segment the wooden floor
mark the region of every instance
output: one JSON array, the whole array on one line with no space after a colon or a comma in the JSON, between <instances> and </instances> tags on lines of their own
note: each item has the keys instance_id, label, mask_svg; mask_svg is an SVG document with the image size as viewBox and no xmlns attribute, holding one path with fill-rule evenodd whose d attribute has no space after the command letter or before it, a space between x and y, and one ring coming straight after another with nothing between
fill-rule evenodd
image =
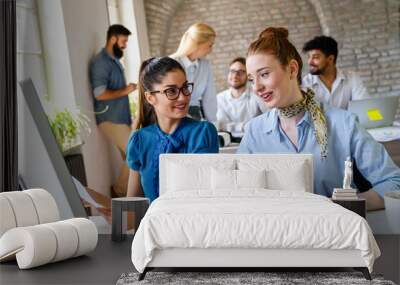
<instances>
[{"instance_id":1,"label":"wooden floor","mask_svg":"<svg viewBox=\"0 0 400 285\"><path fill-rule=\"evenodd\" d=\"M33 284L115 284L122 273L135 271L130 257L132 238L120 243L111 242L111 235L99 235L99 241L96 250L86 256L79 257L26 270L19 270L15 261L0 264L0 285Z\"/></svg>"}]
</instances>

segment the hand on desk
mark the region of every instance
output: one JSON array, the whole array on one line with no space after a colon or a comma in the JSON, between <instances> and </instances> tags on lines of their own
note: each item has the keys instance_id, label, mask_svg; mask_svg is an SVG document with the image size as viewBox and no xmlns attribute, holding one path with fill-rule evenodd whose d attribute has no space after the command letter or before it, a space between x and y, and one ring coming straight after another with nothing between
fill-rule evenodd
<instances>
[{"instance_id":1,"label":"hand on desk","mask_svg":"<svg viewBox=\"0 0 400 285\"><path fill-rule=\"evenodd\" d=\"M384 209L385 208L383 199L378 193L371 189L367 191L360 193L357 195L361 198L363 198L367 201L366 202L367 211L382 209Z\"/></svg>"},{"instance_id":2,"label":"hand on desk","mask_svg":"<svg viewBox=\"0 0 400 285\"><path fill-rule=\"evenodd\" d=\"M103 207L97 207L93 205L90 202L89 205L90 205L98 211L101 216L105 218L108 223L111 224L112 219L111 208L111 199L108 197L102 194L87 187L85 188L87 192L94 201L102 206ZM128 230L134 228L135 222L135 218L134 213L130 212L128 213L127 214L127 226Z\"/></svg>"}]
</instances>

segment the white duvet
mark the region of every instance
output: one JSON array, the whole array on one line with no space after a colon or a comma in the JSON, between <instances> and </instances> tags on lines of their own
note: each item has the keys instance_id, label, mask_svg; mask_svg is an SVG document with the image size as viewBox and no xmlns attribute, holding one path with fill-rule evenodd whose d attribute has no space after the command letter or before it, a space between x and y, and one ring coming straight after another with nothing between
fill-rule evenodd
<instances>
[{"instance_id":1,"label":"white duvet","mask_svg":"<svg viewBox=\"0 0 400 285\"><path fill-rule=\"evenodd\" d=\"M282 248L297 249L359 249L366 265L371 272L375 260L381 254L367 222L358 215L332 202L328 198L306 192L286 191L272 191L264 189L251 189L230 192L209 193L193 191L175 192L165 194L154 201L142 221L134 238L132 246L132 261L136 269L141 273L152 258L155 249L175 248L271 248L278 249Z\"/></svg>"}]
</instances>

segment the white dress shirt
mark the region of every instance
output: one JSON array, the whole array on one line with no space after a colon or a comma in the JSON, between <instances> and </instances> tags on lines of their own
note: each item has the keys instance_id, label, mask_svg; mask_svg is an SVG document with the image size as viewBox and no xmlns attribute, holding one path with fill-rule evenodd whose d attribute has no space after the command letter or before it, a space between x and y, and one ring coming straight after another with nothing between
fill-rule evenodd
<instances>
[{"instance_id":1,"label":"white dress shirt","mask_svg":"<svg viewBox=\"0 0 400 285\"><path fill-rule=\"evenodd\" d=\"M302 86L312 88L315 92L316 100L333 106L347 110L349 101L356 100L365 99L369 97L368 93L365 87L362 82L361 78L355 73L350 71L342 71L339 69L337 69L337 75L335 80L333 83L331 92L320 79L318 75L307 74L307 75L303 77Z\"/></svg>"},{"instance_id":2,"label":"white dress shirt","mask_svg":"<svg viewBox=\"0 0 400 285\"><path fill-rule=\"evenodd\" d=\"M250 88L246 88L245 92L241 96L237 98L233 97L230 89L225 90L217 95L218 106L217 117L218 122L219 130L231 132L234 137L242 137L244 132L244 128L247 122L251 119L263 113L268 110L266 104L258 97L251 92Z\"/></svg>"},{"instance_id":3,"label":"white dress shirt","mask_svg":"<svg viewBox=\"0 0 400 285\"><path fill-rule=\"evenodd\" d=\"M211 122L216 122L217 103L215 86L214 81L213 73L210 65L208 61L202 58L194 61L189 60L185 55L184 57L175 58L185 69L188 82L194 83L194 87L191 98L190 106L200 106L200 100L202 101L201 106L203 109L204 115L207 120Z\"/></svg>"}]
</instances>

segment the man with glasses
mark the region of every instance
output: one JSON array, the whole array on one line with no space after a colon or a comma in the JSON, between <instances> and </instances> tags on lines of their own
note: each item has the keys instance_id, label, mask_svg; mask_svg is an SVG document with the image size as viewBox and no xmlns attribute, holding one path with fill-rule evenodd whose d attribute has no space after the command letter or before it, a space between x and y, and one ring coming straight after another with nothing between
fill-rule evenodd
<instances>
[{"instance_id":1,"label":"man with glasses","mask_svg":"<svg viewBox=\"0 0 400 285\"><path fill-rule=\"evenodd\" d=\"M246 61L244 57L239 57L232 60L229 67L228 80L229 89L225 90L217 95L218 106L217 117L219 130L230 132L234 138L241 138L244 133L244 126L249 120L263 113L268 110L266 106L260 98L253 94L247 86Z\"/></svg>"},{"instance_id":2,"label":"man with glasses","mask_svg":"<svg viewBox=\"0 0 400 285\"><path fill-rule=\"evenodd\" d=\"M105 47L96 55L92 58L89 68L90 81L94 97L94 109L96 116L96 121L99 128L111 143L117 147L121 153L123 160L125 160L126 147L131 131L131 115L129 105L128 94L132 92L136 89L136 84L132 83L127 84L125 79L123 66L120 61L123 55L123 50L127 47L128 38L131 33L128 29L121 25L111 25L107 32L107 39ZM126 196L126 191L129 171L124 162L121 167L120 174L115 184L112 188L113 196Z\"/></svg>"}]
</instances>

